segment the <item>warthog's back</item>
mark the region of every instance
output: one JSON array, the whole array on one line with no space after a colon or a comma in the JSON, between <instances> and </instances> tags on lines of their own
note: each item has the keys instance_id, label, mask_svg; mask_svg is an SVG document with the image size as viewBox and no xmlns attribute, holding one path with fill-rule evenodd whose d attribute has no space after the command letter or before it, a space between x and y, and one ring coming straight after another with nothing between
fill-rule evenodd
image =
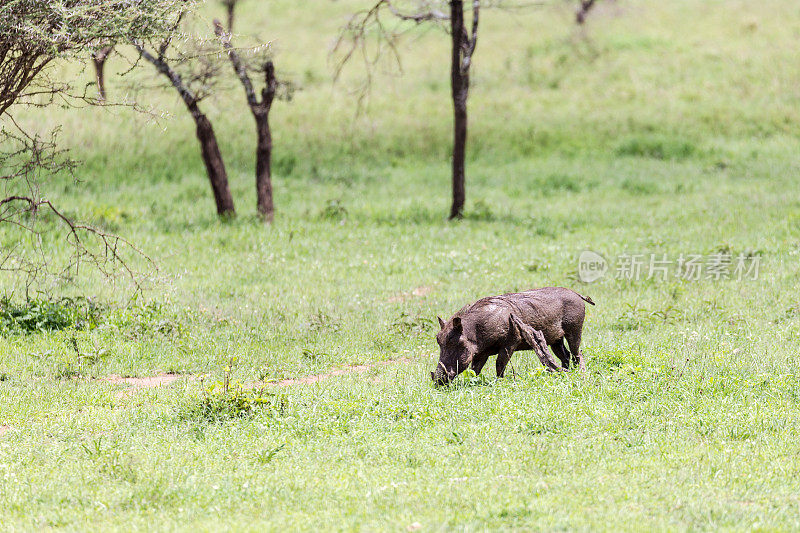
<instances>
[{"instance_id":1,"label":"warthog's back","mask_svg":"<svg viewBox=\"0 0 800 533\"><path fill-rule=\"evenodd\" d=\"M513 313L525 323L543 332L548 344L564 337L565 333L573 329L581 330L585 314L585 301L592 302L588 299L569 289L560 287L548 287L484 298L462 308L456 315L466 322L471 322L471 328L475 333L477 341L482 344L481 340L492 342L508 335L510 315Z\"/></svg>"}]
</instances>

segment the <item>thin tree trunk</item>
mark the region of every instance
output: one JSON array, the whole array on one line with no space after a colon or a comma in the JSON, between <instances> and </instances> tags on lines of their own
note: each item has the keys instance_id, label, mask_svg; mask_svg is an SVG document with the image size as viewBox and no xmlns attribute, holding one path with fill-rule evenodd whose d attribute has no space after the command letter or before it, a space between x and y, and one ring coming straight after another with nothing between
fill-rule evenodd
<instances>
[{"instance_id":1,"label":"thin tree trunk","mask_svg":"<svg viewBox=\"0 0 800 533\"><path fill-rule=\"evenodd\" d=\"M229 0L226 2L227 10L227 30L230 35L233 31L234 20L235 10L235 0Z\"/></svg>"},{"instance_id":2,"label":"thin tree trunk","mask_svg":"<svg viewBox=\"0 0 800 533\"><path fill-rule=\"evenodd\" d=\"M257 136L256 167L256 177L257 209L260 215L268 222L272 222L274 217L274 210L271 180L271 169L272 139L269 121L269 109L261 109L257 111L254 109L254 117L256 122Z\"/></svg>"},{"instance_id":3,"label":"thin tree trunk","mask_svg":"<svg viewBox=\"0 0 800 533\"><path fill-rule=\"evenodd\" d=\"M218 215L222 217L235 216L235 206L231 195L226 171L213 127L208 119L198 108L196 104L188 106L196 125L196 135L200 143L202 156L212 188Z\"/></svg>"},{"instance_id":4,"label":"thin tree trunk","mask_svg":"<svg viewBox=\"0 0 800 533\"><path fill-rule=\"evenodd\" d=\"M463 0L450 0L451 16L452 49L451 72L451 88L454 111L454 137L452 159L452 204L449 219L462 218L465 202L465 163L467 131L467 102L469 83L469 77L468 70L462 70L462 53L464 49L466 33L463 15Z\"/></svg>"},{"instance_id":5,"label":"thin tree trunk","mask_svg":"<svg viewBox=\"0 0 800 533\"><path fill-rule=\"evenodd\" d=\"M113 49L113 46L105 46L96 51L92 55L92 59L95 67L96 79L98 90L98 100L105 103L107 95L105 86L104 67L107 59Z\"/></svg>"},{"instance_id":6,"label":"thin tree trunk","mask_svg":"<svg viewBox=\"0 0 800 533\"><path fill-rule=\"evenodd\" d=\"M466 97L454 97L454 139L452 169L452 204L449 219L462 218L465 202L465 164L467 129L467 114Z\"/></svg>"},{"instance_id":7,"label":"thin tree trunk","mask_svg":"<svg viewBox=\"0 0 800 533\"><path fill-rule=\"evenodd\" d=\"M265 79L265 85L261 92L261 101L250 107L256 121L257 133L256 182L257 196L257 208L259 213L266 221L272 223L274 216L274 210L271 177L272 136L269 121L269 116L277 88L274 65L271 60L264 65Z\"/></svg>"}]
</instances>

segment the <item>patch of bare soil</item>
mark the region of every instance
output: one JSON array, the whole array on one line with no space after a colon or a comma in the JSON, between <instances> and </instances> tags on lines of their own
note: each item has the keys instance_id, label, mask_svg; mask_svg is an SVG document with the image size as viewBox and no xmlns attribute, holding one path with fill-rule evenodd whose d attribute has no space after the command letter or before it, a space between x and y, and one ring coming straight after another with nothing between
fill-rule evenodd
<instances>
[{"instance_id":1,"label":"patch of bare soil","mask_svg":"<svg viewBox=\"0 0 800 533\"><path fill-rule=\"evenodd\" d=\"M11 426L4 425L0 425L0 437L4 436L8 431L12 429Z\"/></svg>"},{"instance_id":2,"label":"patch of bare soil","mask_svg":"<svg viewBox=\"0 0 800 533\"><path fill-rule=\"evenodd\" d=\"M130 395L137 390L167 386L181 378L181 374L167 373L161 373L155 376L137 377L123 377L116 375L112 375L108 377L99 379L112 384L120 384L132 386L118 392L117 395L120 398Z\"/></svg>"},{"instance_id":3,"label":"patch of bare soil","mask_svg":"<svg viewBox=\"0 0 800 533\"><path fill-rule=\"evenodd\" d=\"M433 292L434 288L431 286L421 286L416 288L409 292L400 293L400 294L393 296L388 299L388 302L393 303L401 302L406 301L413 298L418 298L426 296Z\"/></svg>"},{"instance_id":4,"label":"patch of bare soil","mask_svg":"<svg viewBox=\"0 0 800 533\"><path fill-rule=\"evenodd\" d=\"M375 368L396 364L405 364L415 361L410 358L402 358L392 360L379 362L370 364L356 365L330 371L326 373L307 376L299 378L293 378L267 382L259 385L279 386L277 387L305 384L311 384L328 379L332 377L357 373L363 373Z\"/></svg>"},{"instance_id":5,"label":"patch of bare soil","mask_svg":"<svg viewBox=\"0 0 800 533\"><path fill-rule=\"evenodd\" d=\"M162 373L155 376L139 377L124 377L113 375L103 379L103 380L113 384L126 384L141 388L153 388L168 385L179 379L182 375L170 373Z\"/></svg>"}]
</instances>

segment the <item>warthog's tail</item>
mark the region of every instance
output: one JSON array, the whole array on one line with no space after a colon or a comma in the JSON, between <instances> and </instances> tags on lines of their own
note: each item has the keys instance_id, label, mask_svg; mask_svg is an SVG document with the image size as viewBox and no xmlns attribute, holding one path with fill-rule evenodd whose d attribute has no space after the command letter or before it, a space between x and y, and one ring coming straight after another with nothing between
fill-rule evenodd
<instances>
[{"instance_id":1,"label":"warthog's tail","mask_svg":"<svg viewBox=\"0 0 800 533\"><path fill-rule=\"evenodd\" d=\"M590 304L594 306L595 305L596 305L590 297L584 296L576 292L576 293L581 299Z\"/></svg>"}]
</instances>

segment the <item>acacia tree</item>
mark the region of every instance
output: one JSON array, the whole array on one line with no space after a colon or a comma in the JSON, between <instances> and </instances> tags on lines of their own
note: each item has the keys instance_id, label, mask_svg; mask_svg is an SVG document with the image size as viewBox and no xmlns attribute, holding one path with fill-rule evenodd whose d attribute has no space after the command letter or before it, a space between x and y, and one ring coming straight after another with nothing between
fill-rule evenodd
<instances>
[{"instance_id":1,"label":"acacia tree","mask_svg":"<svg viewBox=\"0 0 800 533\"><path fill-rule=\"evenodd\" d=\"M472 56L477 44L480 0L473 0L473 15L471 33L467 34L463 12L463 2L459 0L450 0L450 12L452 47L451 70L451 89L454 111L454 136L452 168L452 204L450 214L450 219L459 218L463 215L465 200L465 166L467 131L467 100L469 92L469 76Z\"/></svg>"},{"instance_id":2,"label":"acacia tree","mask_svg":"<svg viewBox=\"0 0 800 533\"><path fill-rule=\"evenodd\" d=\"M449 219L462 218L465 201L465 167L468 120L467 107L470 85L470 73L472 58L477 46L481 0L471 0L472 17L470 30L465 21L463 0L450 0L448 13L438 7L443 1L416 0L416 11L405 12L397 8L391 0L380 0L369 9L355 14L344 28L334 50L343 51L343 57L339 65L338 70L360 51L369 70L376 60L368 58L366 41L371 34L376 34L396 55L395 36L383 22L382 15L385 11L397 19L417 23L429 22L442 24L448 21L451 38L451 96L454 114L452 160L452 201Z\"/></svg>"},{"instance_id":3,"label":"acacia tree","mask_svg":"<svg viewBox=\"0 0 800 533\"><path fill-rule=\"evenodd\" d=\"M453 125L452 170L452 201L449 219L462 218L465 202L465 168L468 121L467 103L469 95L472 58L477 46L481 7L502 7L502 0L471 0L471 24L467 25L463 0L414 0L406 3L414 4L412 9L402 9L397 7L394 0L378 0L372 7L354 14L343 29L333 51L342 52L342 58L337 67L337 76L348 61L358 54L362 56L368 72L373 68L382 48L389 48L399 61L399 53L396 47L397 34L386 25L382 16L385 12L397 20L417 23L432 23L441 25L449 31L451 39L451 96L454 116ZM579 25L584 23L596 0L580 0L575 19ZM378 51L374 58L370 56L367 41L374 35L385 47L378 46ZM542 5L538 2L530 5ZM446 3L449 9L444 9Z\"/></svg>"},{"instance_id":4,"label":"acacia tree","mask_svg":"<svg viewBox=\"0 0 800 533\"><path fill-rule=\"evenodd\" d=\"M37 0L0 0L0 147L0 226L6 230L14 228L30 236L26 244L4 248L0 257L0 269L29 273L28 282L39 273L48 269L42 236L37 223L44 210L64 225L66 238L75 251L64 270L65 275L82 263L89 262L103 269L112 269L120 265L133 274L121 255L123 248L134 248L127 241L92 227L75 222L46 197L41 187L56 175L77 168L56 145L54 131L48 136L26 132L14 116L14 110L22 106L46 107L51 104L68 105L78 99L92 104L95 100L73 91L69 83L51 78L48 70L54 63L84 57L109 42L153 37L168 33L177 8L185 8L191 3L184 0L67 0L56 2Z\"/></svg>"},{"instance_id":5,"label":"acacia tree","mask_svg":"<svg viewBox=\"0 0 800 533\"><path fill-rule=\"evenodd\" d=\"M279 85L275 75L275 69L272 60L267 60L259 67L253 68L244 63L231 42L231 34L224 31L220 22L215 20L215 32L228 56L235 72L243 87L248 105L255 120L257 136L256 163L256 177L257 209L261 217L267 222L272 222L274 217L274 208L271 178L272 137L269 120L269 116ZM264 75L264 83L259 100L248 72L249 69Z\"/></svg>"},{"instance_id":6,"label":"acacia tree","mask_svg":"<svg viewBox=\"0 0 800 533\"><path fill-rule=\"evenodd\" d=\"M210 94L214 81L218 74L219 66L215 60L217 50L203 48L202 44L195 43L189 52L178 51L171 57L166 57L171 44L171 38L166 38L150 51L141 39L132 41L143 59L151 63L159 73L168 79L172 87L177 91L195 123L196 129L196 136L200 144L202 157L212 189L218 215L222 217L235 217L235 205L230 191L226 169L212 124L199 107L200 102ZM179 74L178 69L184 70L184 75Z\"/></svg>"}]
</instances>

